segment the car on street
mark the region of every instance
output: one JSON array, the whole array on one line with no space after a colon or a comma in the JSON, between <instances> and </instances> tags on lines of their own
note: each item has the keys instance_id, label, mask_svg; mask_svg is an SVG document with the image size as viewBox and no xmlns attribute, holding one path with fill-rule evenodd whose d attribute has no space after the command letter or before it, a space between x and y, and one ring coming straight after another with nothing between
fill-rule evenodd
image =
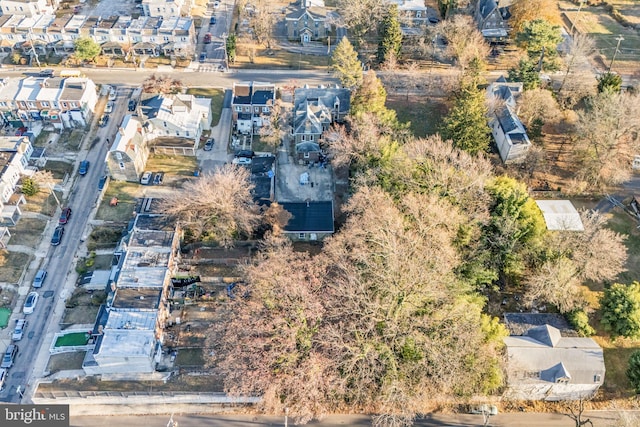
<instances>
[{"instance_id":1,"label":"car on street","mask_svg":"<svg viewBox=\"0 0 640 427\"><path fill-rule=\"evenodd\" d=\"M212 34L210 33L206 33L204 37L204 44L210 44L212 40Z\"/></svg>"},{"instance_id":2,"label":"car on street","mask_svg":"<svg viewBox=\"0 0 640 427\"><path fill-rule=\"evenodd\" d=\"M61 214L59 218L59 225L63 225L67 224L71 216L72 212L71 208L67 207L62 209Z\"/></svg>"},{"instance_id":3,"label":"car on street","mask_svg":"<svg viewBox=\"0 0 640 427\"><path fill-rule=\"evenodd\" d=\"M42 69L38 74L39 77L48 77L50 78L54 76L54 70L52 69Z\"/></svg>"},{"instance_id":4,"label":"car on street","mask_svg":"<svg viewBox=\"0 0 640 427\"><path fill-rule=\"evenodd\" d=\"M39 295L37 292L33 291L28 294L28 295L25 301L23 309L23 313L26 314L31 314L33 313L38 301Z\"/></svg>"},{"instance_id":5,"label":"car on street","mask_svg":"<svg viewBox=\"0 0 640 427\"><path fill-rule=\"evenodd\" d=\"M204 151L211 151L213 148L215 142L214 138L208 138L204 146Z\"/></svg>"},{"instance_id":6,"label":"car on street","mask_svg":"<svg viewBox=\"0 0 640 427\"><path fill-rule=\"evenodd\" d=\"M107 114L103 114L100 118L98 122L98 125L101 127L105 127L108 123L109 119L109 115Z\"/></svg>"},{"instance_id":7,"label":"car on street","mask_svg":"<svg viewBox=\"0 0 640 427\"><path fill-rule=\"evenodd\" d=\"M140 180L140 183L143 185L148 185L151 183L152 177L152 172L144 172Z\"/></svg>"},{"instance_id":8,"label":"car on street","mask_svg":"<svg viewBox=\"0 0 640 427\"><path fill-rule=\"evenodd\" d=\"M117 96L117 92L115 88L111 88L110 93L109 91L108 99L109 101L113 101L115 100Z\"/></svg>"},{"instance_id":9,"label":"car on street","mask_svg":"<svg viewBox=\"0 0 640 427\"><path fill-rule=\"evenodd\" d=\"M13 332L12 336L12 340L14 341L18 341L22 339L25 330L27 326L27 322L26 319L17 319L16 321L16 325Z\"/></svg>"},{"instance_id":10,"label":"car on street","mask_svg":"<svg viewBox=\"0 0 640 427\"><path fill-rule=\"evenodd\" d=\"M218 1L214 1L213 7L216 8L218 8L220 6L220 2Z\"/></svg>"},{"instance_id":11,"label":"car on street","mask_svg":"<svg viewBox=\"0 0 640 427\"><path fill-rule=\"evenodd\" d=\"M85 160L83 161L81 161L79 166L78 173L83 176L87 174L90 163L89 161Z\"/></svg>"},{"instance_id":12,"label":"car on street","mask_svg":"<svg viewBox=\"0 0 640 427\"><path fill-rule=\"evenodd\" d=\"M57 226L54 232L51 240L51 244L52 246L56 246L60 245L62 237L64 233L64 227L62 226Z\"/></svg>"},{"instance_id":13,"label":"car on street","mask_svg":"<svg viewBox=\"0 0 640 427\"><path fill-rule=\"evenodd\" d=\"M38 288L42 287L44 282L47 275L47 271L43 269L39 269L37 272L32 284L34 288Z\"/></svg>"},{"instance_id":14,"label":"car on street","mask_svg":"<svg viewBox=\"0 0 640 427\"><path fill-rule=\"evenodd\" d=\"M237 157L232 160L232 164L241 165L249 165L252 163L252 159L251 158L243 157Z\"/></svg>"},{"instance_id":15,"label":"car on street","mask_svg":"<svg viewBox=\"0 0 640 427\"><path fill-rule=\"evenodd\" d=\"M216 23L216 17L214 16L213 15L210 19L210 25L215 25Z\"/></svg>"},{"instance_id":16,"label":"car on street","mask_svg":"<svg viewBox=\"0 0 640 427\"><path fill-rule=\"evenodd\" d=\"M131 111L135 111L137 104L137 102L136 101L132 99L133 100L129 100L128 105L128 110Z\"/></svg>"},{"instance_id":17,"label":"car on street","mask_svg":"<svg viewBox=\"0 0 640 427\"><path fill-rule=\"evenodd\" d=\"M0 369L0 390L1 392L4 388L4 384L7 377L7 373L6 369Z\"/></svg>"},{"instance_id":18,"label":"car on street","mask_svg":"<svg viewBox=\"0 0 640 427\"><path fill-rule=\"evenodd\" d=\"M199 57L199 61L200 63L204 63L207 58L207 56L206 52L202 52Z\"/></svg>"},{"instance_id":19,"label":"car on street","mask_svg":"<svg viewBox=\"0 0 640 427\"><path fill-rule=\"evenodd\" d=\"M100 191L103 190L107 182L109 176L105 175L101 177L98 184L98 188Z\"/></svg>"},{"instance_id":20,"label":"car on street","mask_svg":"<svg viewBox=\"0 0 640 427\"><path fill-rule=\"evenodd\" d=\"M18 346L14 344L10 344L7 348L3 357L2 362L0 365L0 368L3 368L8 369L12 367L15 361L18 351Z\"/></svg>"},{"instance_id":21,"label":"car on street","mask_svg":"<svg viewBox=\"0 0 640 427\"><path fill-rule=\"evenodd\" d=\"M161 185L163 182L164 172L158 172L154 174L153 183L155 185Z\"/></svg>"},{"instance_id":22,"label":"car on street","mask_svg":"<svg viewBox=\"0 0 640 427\"><path fill-rule=\"evenodd\" d=\"M104 113L110 113L113 111L114 107L114 102L112 101L108 101L105 107Z\"/></svg>"}]
</instances>

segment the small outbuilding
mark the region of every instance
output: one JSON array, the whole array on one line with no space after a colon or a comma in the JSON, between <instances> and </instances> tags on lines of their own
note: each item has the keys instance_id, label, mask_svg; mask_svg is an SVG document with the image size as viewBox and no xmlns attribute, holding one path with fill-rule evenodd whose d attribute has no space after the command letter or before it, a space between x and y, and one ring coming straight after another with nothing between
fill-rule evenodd
<instances>
[{"instance_id":1,"label":"small outbuilding","mask_svg":"<svg viewBox=\"0 0 640 427\"><path fill-rule=\"evenodd\" d=\"M581 220L580 215L573 205L569 200L536 200L536 203L542 212L548 229L554 231L583 231L584 227Z\"/></svg>"}]
</instances>

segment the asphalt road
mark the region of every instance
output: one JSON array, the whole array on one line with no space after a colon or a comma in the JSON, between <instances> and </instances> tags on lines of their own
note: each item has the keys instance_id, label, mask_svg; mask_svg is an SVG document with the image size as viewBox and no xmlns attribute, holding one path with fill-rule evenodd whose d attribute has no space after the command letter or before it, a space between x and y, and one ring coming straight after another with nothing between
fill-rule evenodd
<instances>
[{"instance_id":1,"label":"asphalt road","mask_svg":"<svg viewBox=\"0 0 640 427\"><path fill-rule=\"evenodd\" d=\"M177 427L241 427L284 426L284 416L274 417L243 415L172 415L173 421L178 423ZM489 419L489 426L498 427L571 427L575 423L563 414L520 413L500 414ZM106 427L116 426L139 427L169 426L170 416L132 416L76 417L72 416L70 426L75 427ZM461 414L463 415L435 415L416 420L415 425L421 427L449 427L455 426L462 427L483 426L484 420L482 415ZM312 422L306 425L317 427L358 426L372 426L371 418L364 416L352 416L332 415L319 422ZM594 412L588 414L588 418L593 422L594 427L615 427L616 414L612 412ZM292 419L288 419L289 425L293 425Z\"/></svg>"}]
</instances>

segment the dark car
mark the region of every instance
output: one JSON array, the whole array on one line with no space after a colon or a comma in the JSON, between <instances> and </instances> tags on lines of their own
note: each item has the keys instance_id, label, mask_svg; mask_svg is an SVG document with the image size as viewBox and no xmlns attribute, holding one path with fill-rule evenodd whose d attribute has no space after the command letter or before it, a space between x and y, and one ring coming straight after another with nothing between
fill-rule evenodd
<instances>
[{"instance_id":1,"label":"dark car","mask_svg":"<svg viewBox=\"0 0 640 427\"><path fill-rule=\"evenodd\" d=\"M210 19L210 25L212 25L216 24L216 17L214 16L213 15Z\"/></svg>"},{"instance_id":2,"label":"dark car","mask_svg":"<svg viewBox=\"0 0 640 427\"><path fill-rule=\"evenodd\" d=\"M135 111L137 104L138 103L134 100L129 100L128 105L128 110L131 111Z\"/></svg>"},{"instance_id":3,"label":"dark car","mask_svg":"<svg viewBox=\"0 0 640 427\"><path fill-rule=\"evenodd\" d=\"M67 207L68 208L63 208L59 219L59 223L60 225L64 225L67 224L68 220L69 220L72 213L72 212L71 208Z\"/></svg>"},{"instance_id":4,"label":"dark car","mask_svg":"<svg viewBox=\"0 0 640 427\"><path fill-rule=\"evenodd\" d=\"M213 148L215 142L214 138L209 138L206 142L204 146L204 151L211 151Z\"/></svg>"},{"instance_id":5,"label":"dark car","mask_svg":"<svg viewBox=\"0 0 640 427\"><path fill-rule=\"evenodd\" d=\"M62 226L58 226L54 231L51 241L51 246L56 246L60 244L61 242L62 237L64 233L64 227Z\"/></svg>"},{"instance_id":6,"label":"dark car","mask_svg":"<svg viewBox=\"0 0 640 427\"><path fill-rule=\"evenodd\" d=\"M109 119L109 115L107 114L103 114L100 118L98 122L99 126L101 127L105 127L108 123Z\"/></svg>"},{"instance_id":7,"label":"dark car","mask_svg":"<svg viewBox=\"0 0 640 427\"><path fill-rule=\"evenodd\" d=\"M78 173L83 176L87 173L90 163L90 162L86 160L80 162Z\"/></svg>"},{"instance_id":8,"label":"dark car","mask_svg":"<svg viewBox=\"0 0 640 427\"><path fill-rule=\"evenodd\" d=\"M100 191L103 190L107 182L109 176L105 175L99 180L98 187L98 188Z\"/></svg>"},{"instance_id":9,"label":"dark car","mask_svg":"<svg viewBox=\"0 0 640 427\"><path fill-rule=\"evenodd\" d=\"M210 33L206 33L204 37L204 43L206 44L210 44L212 40L212 34Z\"/></svg>"},{"instance_id":10,"label":"dark car","mask_svg":"<svg viewBox=\"0 0 640 427\"><path fill-rule=\"evenodd\" d=\"M5 368L7 369L12 367L15 361L18 351L18 346L13 344L7 347L6 351L2 360L2 363L0 364L0 368Z\"/></svg>"},{"instance_id":11,"label":"dark car","mask_svg":"<svg viewBox=\"0 0 640 427\"><path fill-rule=\"evenodd\" d=\"M254 151L250 150L239 150L235 152L235 157L253 158L255 155Z\"/></svg>"},{"instance_id":12,"label":"dark car","mask_svg":"<svg viewBox=\"0 0 640 427\"><path fill-rule=\"evenodd\" d=\"M156 172L153 178L153 184L156 185L161 185L163 182L164 172Z\"/></svg>"},{"instance_id":13,"label":"dark car","mask_svg":"<svg viewBox=\"0 0 640 427\"><path fill-rule=\"evenodd\" d=\"M42 69L38 74L39 77L48 77L50 78L54 76L54 70L52 69Z\"/></svg>"},{"instance_id":14,"label":"dark car","mask_svg":"<svg viewBox=\"0 0 640 427\"><path fill-rule=\"evenodd\" d=\"M20 127L16 130L15 135L16 136L21 136L25 134L28 130L28 128L26 127Z\"/></svg>"},{"instance_id":15,"label":"dark car","mask_svg":"<svg viewBox=\"0 0 640 427\"><path fill-rule=\"evenodd\" d=\"M202 52L199 57L199 62L201 63L205 62L206 58L207 58L207 54L204 52Z\"/></svg>"},{"instance_id":16,"label":"dark car","mask_svg":"<svg viewBox=\"0 0 640 427\"><path fill-rule=\"evenodd\" d=\"M429 17L428 20L428 22L432 24L436 24L440 22L440 19L436 17Z\"/></svg>"}]
</instances>

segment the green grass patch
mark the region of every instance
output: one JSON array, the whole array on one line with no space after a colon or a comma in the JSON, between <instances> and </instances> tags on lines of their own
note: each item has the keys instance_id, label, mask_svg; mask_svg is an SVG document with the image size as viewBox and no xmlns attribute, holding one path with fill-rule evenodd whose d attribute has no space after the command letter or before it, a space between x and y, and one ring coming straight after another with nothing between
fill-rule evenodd
<instances>
[{"instance_id":1,"label":"green grass patch","mask_svg":"<svg viewBox=\"0 0 640 427\"><path fill-rule=\"evenodd\" d=\"M5 307L1 307L3 308L0 308L0 329L3 329L7 327L10 317L12 313L11 309Z\"/></svg>"},{"instance_id":2,"label":"green grass patch","mask_svg":"<svg viewBox=\"0 0 640 427\"><path fill-rule=\"evenodd\" d=\"M211 99L211 111L212 115L211 120L211 126L216 126L218 123L221 115L221 111L223 106L224 95L224 91L220 89L213 88L195 87L191 87L193 88L188 88L186 93L193 95L197 97L205 97Z\"/></svg>"},{"instance_id":3,"label":"green grass patch","mask_svg":"<svg viewBox=\"0 0 640 427\"><path fill-rule=\"evenodd\" d=\"M28 264L30 260L30 254L12 251L10 252L5 252L3 257L0 261L0 282L17 283L21 276L24 269Z\"/></svg>"},{"instance_id":4,"label":"green grass patch","mask_svg":"<svg viewBox=\"0 0 640 427\"><path fill-rule=\"evenodd\" d=\"M142 188L138 183L134 183L123 181L115 181L111 180L106 190L104 196L96 214L96 219L107 221L120 222L124 222L130 220L133 216L134 211L137 198L141 196L142 192ZM118 200L117 206L110 206L110 202L115 196Z\"/></svg>"},{"instance_id":5,"label":"green grass patch","mask_svg":"<svg viewBox=\"0 0 640 427\"><path fill-rule=\"evenodd\" d=\"M84 332L75 332L73 333L69 333L58 337L55 343L55 347L76 346L81 346L86 345L90 337L88 333Z\"/></svg>"},{"instance_id":6,"label":"green grass patch","mask_svg":"<svg viewBox=\"0 0 640 427\"><path fill-rule=\"evenodd\" d=\"M149 171L161 171L165 172L166 176L193 176L193 172L198 166L197 159L192 156L177 156L157 155L153 155L149 157L145 167Z\"/></svg>"},{"instance_id":7,"label":"green grass patch","mask_svg":"<svg viewBox=\"0 0 640 427\"><path fill-rule=\"evenodd\" d=\"M413 134L417 137L425 137L437 133L439 126L446 111L446 106L443 100L431 98L401 95L387 96L386 106L391 109L395 110L399 121L403 123L407 122L411 123L410 128Z\"/></svg>"},{"instance_id":8,"label":"green grass patch","mask_svg":"<svg viewBox=\"0 0 640 427\"><path fill-rule=\"evenodd\" d=\"M204 366L203 348L188 348L186 349L179 349L177 354L175 363L179 366Z\"/></svg>"},{"instance_id":9,"label":"green grass patch","mask_svg":"<svg viewBox=\"0 0 640 427\"><path fill-rule=\"evenodd\" d=\"M59 180L63 179L65 175L72 173L74 167L73 163L62 161L48 160L46 164L44 169L51 172L54 178L55 179Z\"/></svg>"},{"instance_id":10,"label":"green grass patch","mask_svg":"<svg viewBox=\"0 0 640 427\"><path fill-rule=\"evenodd\" d=\"M249 45L239 45L235 63L233 65L234 68L254 69L271 68L298 70L307 70L328 69L330 58L329 56L308 55L286 51L281 49L277 50L260 48L256 49Z\"/></svg>"},{"instance_id":11,"label":"green grass patch","mask_svg":"<svg viewBox=\"0 0 640 427\"><path fill-rule=\"evenodd\" d=\"M115 248L117 244L120 240L124 231L123 227L113 226L100 226L93 229L87 241L87 248L89 251L93 251L97 249L102 249Z\"/></svg>"},{"instance_id":12,"label":"green grass patch","mask_svg":"<svg viewBox=\"0 0 640 427\"><path fill-rule=\"evenodd\" d=\"M12 236L9 244L18 244L34 248L38 245L42 238L42 234L46 226L46 221L35 218L21 218L16 225L10 229Z\"/></svg>"}]
</instances>

